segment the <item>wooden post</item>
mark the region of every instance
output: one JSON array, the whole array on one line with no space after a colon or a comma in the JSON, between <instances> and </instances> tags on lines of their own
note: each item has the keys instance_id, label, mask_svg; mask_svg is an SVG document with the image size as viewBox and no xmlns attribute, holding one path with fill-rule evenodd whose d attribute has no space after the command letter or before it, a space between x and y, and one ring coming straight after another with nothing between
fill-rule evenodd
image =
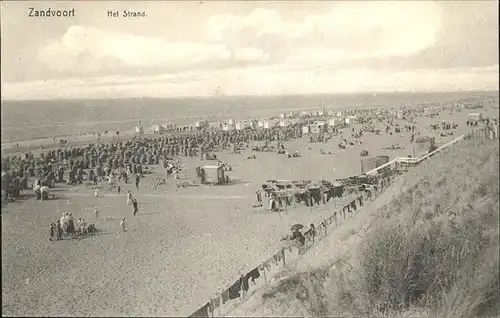
<instances>
[{"instance_id":1,"label":"wooden post","mask_svg":"<svg viewBox=\"0 0 500 318\"><path fill-rule=\"evenodd\" d=\"M285 248L282 248L281 252L282 252L283 267L286 267L285 254Z\"/></svg>"}]
</instances>

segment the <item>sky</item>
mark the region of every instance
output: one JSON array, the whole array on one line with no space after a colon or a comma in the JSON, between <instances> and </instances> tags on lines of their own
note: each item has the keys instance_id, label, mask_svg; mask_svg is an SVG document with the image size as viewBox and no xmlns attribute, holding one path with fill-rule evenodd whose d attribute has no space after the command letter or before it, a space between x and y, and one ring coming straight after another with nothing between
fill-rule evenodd
<instances>
[{"instance_id":1,"label":"sky","mask_svg":"<svg viewBox=\"0 0 500 318\"><path fill-rule=\"evenodd\" d=\"M418 1L353 1L293 1L233 1L229 2L215 1L126 1L122 2L82 0L67 2L63 1L1 2L1 99L49 99L253 95L326 94L366 92L412 91L498 90L499 81L498 30L498 1ZM30 7L42 10L50 9L75 10L75 18L29 18ZM108 10L146 11L147 17L130 18L106 16Z\"/></svg>"}]
</instances>

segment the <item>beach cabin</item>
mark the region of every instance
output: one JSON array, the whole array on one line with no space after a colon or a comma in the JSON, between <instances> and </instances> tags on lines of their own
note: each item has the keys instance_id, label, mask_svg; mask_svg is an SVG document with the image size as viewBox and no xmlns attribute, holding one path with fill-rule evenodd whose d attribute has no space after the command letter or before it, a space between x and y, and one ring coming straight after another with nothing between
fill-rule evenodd
<instances>
[{"instance_id":1,"label":"beach cabin","mask_svg":"<svg viewBox=\"0 0 500 318\"><path fill-rule=\"evenodd\" d=\"M166 123L162 124L163 133L164 132L172 132L176 131L177 125L173 123Z\"/></svg>"},{"instance_id":2,"label":"beach cabin","mask_svg":"<svg viewBox=\"0 0 500 318\"><path fill-rule=\"evenodd\" d=\"M227 123L231 125L232 125L236 122L233 121L235 120L231 118L227 120Z\"/></svg>"},{"instance_id":3,"label":"beach cabin","mask_svg":"<svg viewBox=\"0 0 500 318\"><path fill-rule=\"evenodd\" d=\"M265 129L269 129L273 127L274 127L275 124L276 123L270 120L264 120L263 124L263 128Z\"/></svg>"},{"instance_id":4,"label":"beach cabin","mask_svg":"<svg viewBox=\"0 0 500 318\"><path fill-rule=\"evenodd\" d=\"M225 180L224 169L222 166L208 165L203 167L202 166L200 179L202 184L212 184L216 185L225 183Z\"/></svg>"},{"instance_id":5,"label":"beach cabin","mask_svg":"<svg viewBox=\"0 0 500 318\"><path fill-rule=\"evenodd\" d=\"M163 127L161 125L157 124L156 124L152 126L153 130L153 134L162 134L163 132Z\"/></svg>"},{"instance_id":6,"label":"beach cabin","mask_svg":"<svg viewBox=\"0 0 500 318\"><path fill-rule=\"evenodd\" d=\"M325 132L326 132L326 125L323 123L314 123L309 126L309 133L312 134L321 134Z\"/></svg>"},{"instance_id":7,"label":"beach cabin","mask_svg":"<svg viewBox=\"0 0 500 318\"><path fill-rule=\"evenodd\" d=\"M222 125L223 126L221 122L219 121L213 121L209 122L209 126L208 124L210 130L218 130L222 129Z\"/></svg>"},{"instance_id":8,"label":"beach cabin","mask_svg":"<svg viewBox=\"0 0 500 318\"><path fill-rule=\"evenodd\" d=\"M286 113L280 113L280 118L282 119L286 117Z\"/></svg>"},{"instance_id":9,"label":"beach cabin","mask_svg":"<svg viewBox=\"0 0 500 318\"><path fill-rule=\"evenodd\" d=\"M483 120L483 118L482 113L478 113L480 112L476 113L469 113L468 116L469 121L478 122Z\"/></svg>"},{"instance_id":10,"label":"beach cabin","mask_svg":"<svg viewBox=\"0 0 500 318\"><path fill-rule=\"evenodd\" d=\"M336 120L335 118L330 118L329 120L328 118L327 125L330 126L335 126Z\"/></svg>"},{"instance_id":11,"label":"beach cabin","mask_svg":"<svg viewBox=\"0 0 500 318\"><path fill-rule=\"evenodd\" d=\"M250 120L246 122L247 127L251 128L252 129L257 129L258 127L258 121L256 120Z\"/></svg>"},{"instance_id":12,"label":"beach cabin","mask_svg":"<svg viewBox=\"0 0 500 318\"><path fill-rule=\"evenodd\" d=\"M357 116L351 115L350 115L345 118L345 124L348 125L353 125L357 123Z\"/></svg>"},{"instance_id":13,"label":"beach cabin","mask_svg":"<svg viewBox=\"0 0 500 318\"><path fill-rule=\"evenodd\" d=\"M235 124L233 123L224 123L222 128L224 132L225 131L231 131L235 130Z\"/></svg>"},{"instance_id":14,"label":"beach cabin","mask_svg":"<svg viewBox=\"0 0 500 318\"><path fill-rule=\"evenodd\" d=\"M310 129L309 125L306 125L302 126L302 133L304 134L308 134L310 133Z\"/></svg>"},{"instance_id":15,"label":"beach cabin","mask_svg":"<svg viewBox=\"0 0 500 318\"><path fill-rule=\"evenodd\" d=\"M280 127L287 127L291 125L291 123L289 119L287 118L282 118L284 119L280 119L279 124Z\"/></svg>"},{"instance_id":16,"label":"beach cabin","mask_svg":"<svg viewBox=\"0 0 500 318\"><path fill-rule=\"evenodd\" d=\"M235 129L238 130L244 130L247 126L246 122L244 121L239 121L235 123Z\"/></svg>"},{"instance_id":17,"label":"beach cabin","mask_svg":"<svg viewBox=\"0 0 500 318\"><path fill-rule=\"evenodd\" d=\"M197 130L201 130L205 129L209 127L209 124L207 120L198 120L195 122L195 126Z\"/></svg>"},{"instance_id":18,"label":"beach cabin","mask_svg":"<svg viewBox=\"0 0 500 318\"><path fill-rule=\"evenodd\" d=\"M139 126L135 126L135 135L139 135L140 136L144 135L144 129L142 125L137 125Z\"/></svg>"},{"instance_id":19,"label":"beach cabin","mask_svg":"<svg viewBox=\"0 0 500 318\"><path fill-rule=\"evenodd\" d=\"M317 120L312 123L315 125L327 125L327 122L321 120Z\"/></svg>"}]
</instances>

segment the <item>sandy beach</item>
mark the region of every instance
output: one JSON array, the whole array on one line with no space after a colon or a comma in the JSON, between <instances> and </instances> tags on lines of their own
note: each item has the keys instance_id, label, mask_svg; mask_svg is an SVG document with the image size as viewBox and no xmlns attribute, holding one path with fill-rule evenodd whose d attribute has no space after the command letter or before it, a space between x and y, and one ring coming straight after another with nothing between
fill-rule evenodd
<instances>
[{"instance_id":1,"label":"sandy beach","mask_svg":"<svg viewBox=\"0 0 500 318\"><path fill-rule=\"evenodd\" d=\"M345 178L360 173L360 151L365 148L371 155L406 156L412 152L408 133L400 135L366 133L362 138L363 143L340 150L335 138L326 143L309 143L306 137L285 143L289 151L299 150L300 158L287 158L274 152L256 152L257 160L245 159L252 152L248 149L237 155L227 152L218 153L219 159L232 165L233 171L228 173L233 181L231 185L177 188L172 178L157 191L153 191L150 179L164 175L159 165L153 166L154 173L145 177L138 190L131 184L123 185L121 195L102 184L99 197L94 197L90 186L58 186L53 192L58 199L41 202L31 198L7 205L2 211L2 285L3 313L9 315L74 315L97 316L123 315L186 316L196 310L201 304L234 280L242 268L251 269L275 253L282 244L280 238L287 234L292 224L316 222L329 215L333 209L350 199L346 196L331 203L310 209L302 205L289 209L283 217L264 208L252 208L256 202L255 190L268 179L298 180L305 179L313 180ZM62 212L72 212L73 216L93 220L92 211L96 205L101 213L96 223L102 234L81 239L67 239L56 242L49 242L49 224L60 217ZM181 160L185 169L180 178L193 178L195 167L208 163L195 157ZM132 206L126 204L126 193L129 188L140 203L138 216L132 216ZM461 117L453 117L459 125L455 135L467 130L464 112ZM416 124L423 135L432 135L425 127L427 123L423 118ZM128 231L120 234L119 219L127 218ZM392 144L402 144L406 149L392 150L381 150ZM452 140L451 136L439 137L435 138L439 145ZM333 151L330 155L320 155L320 149Z\"/></svg>"}]
</instances>

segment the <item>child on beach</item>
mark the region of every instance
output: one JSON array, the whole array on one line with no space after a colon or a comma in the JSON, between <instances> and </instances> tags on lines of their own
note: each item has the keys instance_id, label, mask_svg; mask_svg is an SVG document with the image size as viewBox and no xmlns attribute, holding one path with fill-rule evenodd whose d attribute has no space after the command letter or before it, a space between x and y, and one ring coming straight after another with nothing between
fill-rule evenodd
<instances>
[{"instance_id":1,"label":"child on beach","mask_svg":"<svg viewBox=\"0 0 500 318\"><path fill-rule=\"evenodd\" d=\"M123 218L120 223L120 227L122 231L122 232L126 232L126 225L125 218Z\"/></svg>"}]
</instances>

